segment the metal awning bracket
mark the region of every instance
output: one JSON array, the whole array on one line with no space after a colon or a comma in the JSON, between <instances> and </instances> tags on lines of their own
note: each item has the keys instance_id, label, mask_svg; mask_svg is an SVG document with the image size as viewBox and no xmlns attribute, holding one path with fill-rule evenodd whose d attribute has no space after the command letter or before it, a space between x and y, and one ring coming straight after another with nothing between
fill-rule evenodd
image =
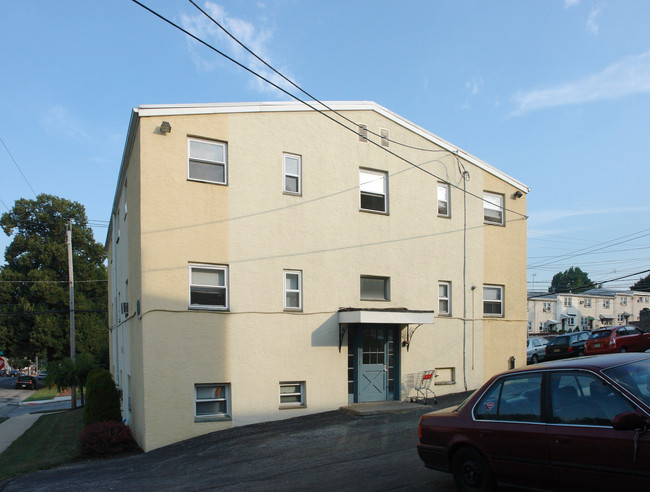
<instances>
[{"instance_id":1,"label":"metal awning bracket","mask_svg":"<svg viewBox=\"0 0 650 492\"><path fill-rule=\"evenodd\" d=\"M346 323L339 323L339 353L341 353L341 351L343 339L348 328L348 324Z\"/></svg>"},{"instance_id":2,"label":"metal awning bracket","mask_svg":"<svg viewBox=\"0 0 650 492\"><path fill-rule=\"evenodd\" d=\"M409 350L411 341L414 334L420 326L423 326L420 324L415 325L417 326L413 326L409 324L410 325L406 325L406 337L402 336L402 346L407 348L407 353Z\"/></svg>"}]
</instances>

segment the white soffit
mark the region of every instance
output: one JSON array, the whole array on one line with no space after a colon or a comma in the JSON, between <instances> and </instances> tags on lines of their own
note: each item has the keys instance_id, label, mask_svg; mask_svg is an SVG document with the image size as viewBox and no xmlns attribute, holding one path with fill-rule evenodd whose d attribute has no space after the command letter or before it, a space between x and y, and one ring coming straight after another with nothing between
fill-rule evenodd
<instances>
[{"instance_id":1,"label":"white soffit","mask_svg":"<svg viewBox=\"0 0 650 492\"><path fill-rule=\"evenodd\" d=\"M415 312L393 311L376 311L354 310L352 311L341 311L338 313L339 319L339 323L356 324L434 324L434 312Z\"/></svg>"}]
</instances>

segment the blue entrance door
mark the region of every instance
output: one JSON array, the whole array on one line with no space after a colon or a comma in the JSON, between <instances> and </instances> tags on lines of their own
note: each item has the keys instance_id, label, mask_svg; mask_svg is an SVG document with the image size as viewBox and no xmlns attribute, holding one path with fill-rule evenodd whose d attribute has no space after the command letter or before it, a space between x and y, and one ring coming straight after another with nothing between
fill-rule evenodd
<instances>
[{"instance_id":1,"label":"blue entrance door","mask_svg":"<svg viewBox=\"0 0 650 492\"><path fill-rule=\"evenodd\" d=\"M394 355L393 350L394 328L387 326L373 325L360 328L358 332L357 359L358 374L357 383L357 402L383 401L394 399Z\"/></svg>"}]
</instances>

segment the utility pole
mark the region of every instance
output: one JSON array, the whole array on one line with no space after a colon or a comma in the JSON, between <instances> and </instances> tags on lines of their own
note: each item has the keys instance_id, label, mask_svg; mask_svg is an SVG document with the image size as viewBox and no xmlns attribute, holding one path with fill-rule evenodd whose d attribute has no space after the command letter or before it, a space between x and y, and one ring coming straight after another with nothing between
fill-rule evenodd
<instances>
[{"instance_id":1,"label":"utility pole","mask_svg":"<svg viewBox=\"0 0 650 492\"><path fill-rule=\"evenodd\" d=\"M70 357L73 363L75 362L75 322L74 299L74 282L73 267L72 244L72 219L70 219L66 226L66 237L68 260L69 288L70 322ZM76 409L76 386L71 386L71 408Z\"/></svg>"}]
</instances>

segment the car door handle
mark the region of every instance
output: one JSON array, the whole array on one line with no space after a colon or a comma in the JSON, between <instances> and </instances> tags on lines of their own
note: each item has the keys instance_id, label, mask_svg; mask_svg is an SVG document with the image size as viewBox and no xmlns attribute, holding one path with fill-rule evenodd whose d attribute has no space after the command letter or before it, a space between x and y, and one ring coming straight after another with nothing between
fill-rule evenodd
<instances>
[{"instance_id":1,"label":"car door handle","mask_svg":"<svg viewBox=\"0 0 650 492\"><path fill-rule=\"evenodd\" d=\"M487 431L483 431L479 433L479 436L482 438L490 437L492 434L491 432Z\"/></svg>"}]
</instances>

